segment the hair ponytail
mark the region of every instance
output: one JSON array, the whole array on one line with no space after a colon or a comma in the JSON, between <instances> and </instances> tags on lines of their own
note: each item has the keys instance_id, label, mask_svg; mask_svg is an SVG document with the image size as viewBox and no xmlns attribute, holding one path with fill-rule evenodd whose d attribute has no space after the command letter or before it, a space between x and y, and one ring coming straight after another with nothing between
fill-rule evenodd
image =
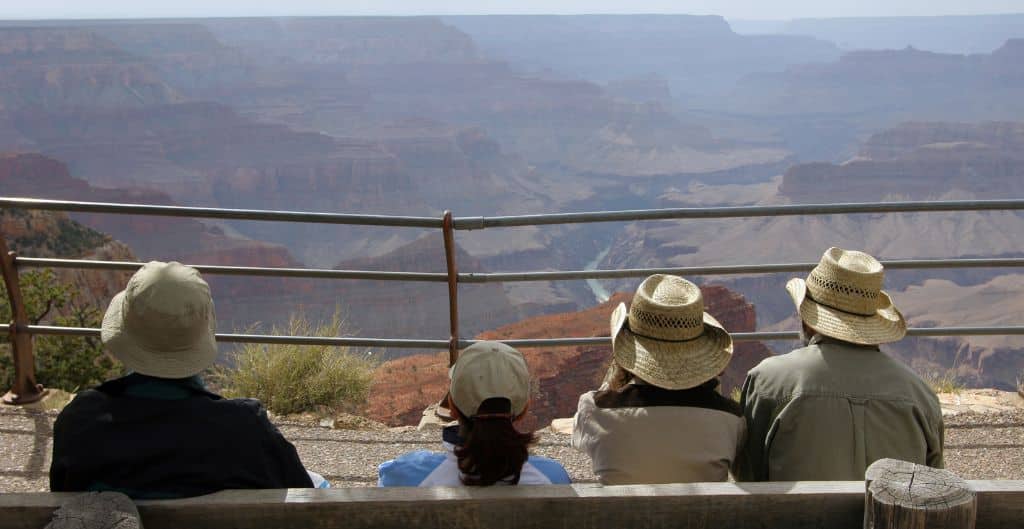
<instances>
[{"instance_id":1,"label":"hair ponytail","mask_svg":"<svg viewBox=\"0 0 1024 529\"><path fill-rule=\"evenodd\" d=\"M515 429L513 422L514 418L510 412L511 405L508 399L502 398L486 399L480 406L475 417L469 418L459 412L463 445L454 449L462 476L461 481L468 486L489 486L511 475L511 484L519 484L522 467L529 457L528 447L536 441L536 436L532 433L522 433Z\"/></svg>"}]
</instances>

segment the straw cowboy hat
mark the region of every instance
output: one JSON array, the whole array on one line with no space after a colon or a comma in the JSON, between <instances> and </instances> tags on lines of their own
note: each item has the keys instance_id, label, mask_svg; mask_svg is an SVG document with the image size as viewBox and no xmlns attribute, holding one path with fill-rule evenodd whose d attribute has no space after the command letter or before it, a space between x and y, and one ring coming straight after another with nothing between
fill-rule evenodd
<instances>
[{"instance_id":1,"label":"straw cowboy hat","mask_svg":"<svg viewBox=\"0 0 1024 529\"><path fill-rule=\"evenodd\" d=\"M614 360L619 366L653 385L667 389L686 389L698 386L720 374L730 362L733 349L731 337L717 320L705 312L701 291L696 285L678 276L657 274L645 279L638 288L628 310L623 302L616 308L611 317L611 330Z\"/></svg>"},{"instance_id":2,"label":"straw cowboy hat","mask_svg":"<svg viewBox=\"0 0 1024 529\"><path fill-rule=\"evenodd\" d=\"M163 378L184 378L197 374L213 364L218 353L214 337L215 315L209 287L196 270L176 262L165 263L154 261L146 264L130 279L126 288L112 299L103 319L101 337L108 350L129 369L140 374Z\"/></svg>"},{"instance_id":3,"label":"straw cowboy hat","mask_svg":"<svg viewBox=\"0 0 1024 529\"><path fill-rule=\"evenodd\" d=\"M787 283L786 288L793 300L801 318L806 325L820 334L856 344L873 345L897 341L905 336L907 327L904 317L894 306L888 294L881 290L884 277L883 267L876 259L866 253L833 247L825 252L817 266L811 271L806 280L794 278Z\"/></svg>"},{"instance_id":4,"label":"straw cowboy hat","mask_svg":"<svg viewBox=\"0 0 1024 529\"><path fill-rule=\"evenodd\" d=\"M529 400L530 384L530 377L525 359L519 351L503 343L492 341L482 341L474 344L464 350L449 371L451 382L450 394L456 407L469 418L477 417L480 405L486 400L492 398L507 398L511 403L510 418L517 417L525 411Z\"/></svg>"}]
</instances>

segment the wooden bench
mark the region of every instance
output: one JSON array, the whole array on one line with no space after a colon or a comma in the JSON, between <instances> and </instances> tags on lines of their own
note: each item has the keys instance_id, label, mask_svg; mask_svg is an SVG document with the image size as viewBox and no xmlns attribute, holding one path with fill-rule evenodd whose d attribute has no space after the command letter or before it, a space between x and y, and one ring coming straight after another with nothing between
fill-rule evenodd
<instances>
[{"instance_id":1,"label":"wooden bench","mask_svg":"<svg viewBox=\"0 0 1024 529\"><path fill-rule=\"evenodd\" d=\"M369 488L224 491L211 495L181 500L139 501L138 506L145 529L259 529L292 528L349 529L370 528L423 529L478 528L501 529L561 528L586 529L635 529L649 527L736 529L747 527L790 529L863 529L865 507L865 482L833 482L709 483L662 485L602 486L594 484L547 486L471 488ZM969 481L977 494L977 529L1019 529L1024 527L1024 481ZM61 502L74 494L62 493L20 493L0 495L0 529L42 529Z\"/></svg>"}]
</instances>

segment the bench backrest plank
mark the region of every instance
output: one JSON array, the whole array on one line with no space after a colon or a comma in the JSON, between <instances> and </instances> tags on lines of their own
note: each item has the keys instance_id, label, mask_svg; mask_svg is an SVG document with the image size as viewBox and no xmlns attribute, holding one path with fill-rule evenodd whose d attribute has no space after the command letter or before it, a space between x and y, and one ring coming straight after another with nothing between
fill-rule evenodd
<instances>
[{"instance_id":1,"label":"bench backrest plank","mask_svg":"<svg viewBox=\"0 0 1024 529\"><path fill-rule=\"evenodd\" d=\"M291 527L332 529L387 528L458 528L529 529L552 528L597 529L653 527L704 528L761 527L795 529L861 529L863 524L864 482L777 482L773 483L713 483L601 487L593 485L469 488L361 488L320 490L306 489L227 491L190 499L138 502L145 529L266 529ZM1024 519L1024 481L971 481L978 494L978 529L1019 529ZM68 493L0 494L0 529L42 529Z\"/></svg>"}]
</instances>

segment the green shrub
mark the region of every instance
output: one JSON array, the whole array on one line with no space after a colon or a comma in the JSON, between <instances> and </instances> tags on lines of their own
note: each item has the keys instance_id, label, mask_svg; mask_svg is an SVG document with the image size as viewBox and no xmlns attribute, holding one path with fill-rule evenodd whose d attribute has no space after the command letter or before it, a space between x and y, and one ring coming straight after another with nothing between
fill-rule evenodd
<instances>
[{"instance_id":1,"label":"green shrub","mask_svg":"<svg viewBox=\"0 0 1024 529\"><path fill-rule=\"evenodd\" d=\"M341 411L350 412L359 411L366 403L375 365L370 359L359 355L346 348L330 346L305 346L278 344L243 344L231 354L232 365L215 368L211 380L226 396L258 398L270 410L278 414L309 412ZM312 324L301 315L294 315L285 329L274 328L274 334L332 337L338 336L343 326L342 319L337 312L329 323Z\"/></svg>"},{"instance_id":2,"label":"green shrub","mask_svg":"<svg viewBox=\"0 0 1024 529\"><path fill-rule=\"evenodd\" d=\"M36 381L49 388L55 388L70 392L97 385L107 379L123 374L123 368L118 362L105 353L99 337L39 336L33 337ZM58 281L52 270L44 269L31 271L20 274L19 281L30 323L37 324L48 322L58 326L87 327L99 327L102 318L98 309L79 304L79 290L75 285ZM9 345L5 334L0 340L0 388L11 388L14 376L14 368ZM11 320L11 312L7 299L6 290L0 282L0 321L7 322Z\"/></svg>"}]
</instances>

